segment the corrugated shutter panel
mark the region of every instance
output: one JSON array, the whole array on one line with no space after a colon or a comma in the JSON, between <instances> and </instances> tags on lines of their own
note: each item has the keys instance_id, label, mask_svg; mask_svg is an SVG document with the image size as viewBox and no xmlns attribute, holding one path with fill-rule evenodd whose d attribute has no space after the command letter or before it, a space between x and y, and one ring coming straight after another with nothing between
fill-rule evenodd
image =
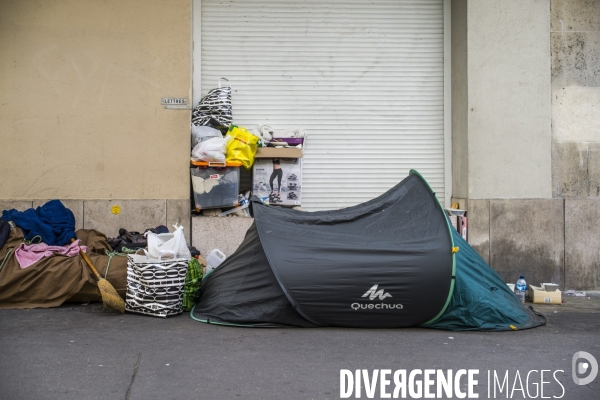
<instances>
[{"instance_id":1,"label":"corrugated shutter panel","mask_svg":"<svg viewBox=\"0 0 600 400\"><path fill-rule=\"evenodd\" d=\"M215 85L220 76L228 77L232 85L234 122L247 128L263 122L277 129L301 127L309 132L304 158L302 207L311 210L332 209L357 204L381 194L405 177L412 167L422 173L442 200L444 191L444 144L443 119L444 93L443 0L385 0L381 1L263 0L225 1L205 0L201 6L201 69L203 94Z\"/></svg>"}]
</instances>

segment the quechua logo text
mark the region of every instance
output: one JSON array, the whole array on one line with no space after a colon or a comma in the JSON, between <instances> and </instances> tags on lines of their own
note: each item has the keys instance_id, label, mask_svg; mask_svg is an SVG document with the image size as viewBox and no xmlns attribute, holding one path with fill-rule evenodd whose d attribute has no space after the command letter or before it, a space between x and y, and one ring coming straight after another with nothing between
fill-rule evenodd
<instances>
[{"instance_id":1,"label":"quechua logo text","mask_svg":"<svg viewBox=\"0 0 600 400\"><path fill-rule=\"evenodd\" d=\"M381 302L382 303L360 303L356 302L351 304L351 308L354 310L360 310L358 309L367 310L399 310L403 309L403 304L393 304ZM375 284L360 297L368 297L368 299L372 301L377 300L383 301L387 298L391 298L393 296L391 294L386 292L383 288L378 290L378 284Z\"/></svg>"}]
</instances>

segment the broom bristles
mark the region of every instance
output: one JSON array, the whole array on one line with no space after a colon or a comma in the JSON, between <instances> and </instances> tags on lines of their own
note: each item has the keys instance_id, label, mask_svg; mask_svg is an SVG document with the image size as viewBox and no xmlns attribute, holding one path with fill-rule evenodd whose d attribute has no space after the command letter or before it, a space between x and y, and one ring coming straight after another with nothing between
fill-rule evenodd
<instances>
[{"instance_id":1,"label":"broom bristles","mask_svg":"<svg viewBox=\"0 0 600 400\"><path fill-rule=\"evenodd\" d=\"M106 279L101 278L98 282L98 287L100 291L104 307L119 313L125 313L125 303L123 300L114 288Z\"/></svg>"}]
</instances>

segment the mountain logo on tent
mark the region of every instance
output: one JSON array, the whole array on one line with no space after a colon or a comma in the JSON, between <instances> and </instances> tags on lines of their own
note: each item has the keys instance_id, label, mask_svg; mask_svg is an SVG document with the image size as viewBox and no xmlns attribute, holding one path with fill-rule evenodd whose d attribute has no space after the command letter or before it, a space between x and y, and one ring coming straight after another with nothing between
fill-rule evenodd
<instances>
[{"instance_id":1,"label":"mountain logo on tent","mask_svg":"<svg viewBox=\"0 0 600 400\"><path fill-rule=\"evenodd\" d=\"M363 293L362 297L367 297L368 295L370 300L375 300L378 296L379 300L383 300L388 297L392 297L390 293L385 293L384 289L377 290L378 288L378 284L374 284L364 295Z\"/></svg>"}]
</instances>

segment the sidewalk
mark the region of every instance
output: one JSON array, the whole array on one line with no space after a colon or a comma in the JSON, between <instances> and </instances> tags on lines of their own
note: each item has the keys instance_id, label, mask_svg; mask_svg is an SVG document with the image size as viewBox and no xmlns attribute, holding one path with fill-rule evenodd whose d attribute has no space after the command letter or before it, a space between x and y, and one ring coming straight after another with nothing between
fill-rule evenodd
<instances>
[{"instance_id":1,"label":"sidewalk","mask_svg":"<svg viewBox=\"0 0 600 400\"><path fill-rule=\"evenodd\" d=\"M0 399L244 399L337 399L340 395L340 369L454 369L479 369L479 398L486 398L487 371L510 372L510 385L515 370L563 370L557 374L569 400L600 398L600 377L587 386L576 386L571 378L571 360L575 352L586 350L600 360L600 295L587 298L565 297L563 306L535 305L535 309L547 317L548 325L526 331L493 333L477 332L451 332L417 328L392 330L323 328L309 329L258 329L223 327L195 322L186 314L166 320L129 314L117 315L103 312L100 304L73 305L52 309L0 310ZM560 388L550 374L546 395L560 395ZM522 398L519 391L512 398Z\"/></svg>"}]
</instances>

